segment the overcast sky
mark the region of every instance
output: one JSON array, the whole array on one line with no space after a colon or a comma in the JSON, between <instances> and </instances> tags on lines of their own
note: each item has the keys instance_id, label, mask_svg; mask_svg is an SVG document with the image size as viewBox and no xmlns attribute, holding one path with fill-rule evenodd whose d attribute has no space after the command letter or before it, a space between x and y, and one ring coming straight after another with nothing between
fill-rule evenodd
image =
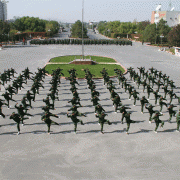
<instances>
[{"instance_id":1,"label":"overcast sky","mask_svg":"<svg viewBox=\"0 0 180 180\"><path fill-rule=\"evenodd\" d=\"M169 5L170 0L126 0L128 1L122 0L84 0L84 21L88 22L89 21L110 21L119 20L122 22L132 21L135 19L138 21L151 20L151 12L155 9L157 4L162 4L162 10L167 10ZM37 17L44 19L51 20L56 20L62 22L70 22L72 23L78 20L82 20L82 0L9 0L9 3L7 4L8 10L8 19L12 19L15 15L20 17L24 16ZM180 11L180 0L171 0L172 4L172 8L174 6L176 11Z\"/></svg>"}]
</instances>

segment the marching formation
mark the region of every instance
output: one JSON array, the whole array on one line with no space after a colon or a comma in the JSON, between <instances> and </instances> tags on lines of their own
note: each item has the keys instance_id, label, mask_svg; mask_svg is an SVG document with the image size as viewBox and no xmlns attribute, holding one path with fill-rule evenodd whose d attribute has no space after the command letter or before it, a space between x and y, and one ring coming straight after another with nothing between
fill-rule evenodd
<instances>
[{"instance_id":1,"label":"marching formation","mask_svg":"<svg viewBox=\"0 0 180 180\"><path fill-rule=\"evenodd\" d=\"M139 100L141 107L139 110L143 115L146 108L149 113L149 123L154 121L156 125L154 132L156 133L160 123L162 128L166 122L160 120L160 116L163 116L162 110L165 106L169 115L168 123L171 123L173 116L176 117L177 127L176 131L179 132L180 118L180 110L173 110L178 107L171 103L177 99L177 105L180 105L180 97L173 91L176 87L170 77L158 70L152 67L146 71L144 67L138 67L139 72L137 72L131 67L127 69L127 73L130 75L130 79L127 79L120 69L114 69L118 82L118 86L115 86L115 78L110 78L107 69L103 68L101 72L104 81L104 85L109 92L113 107L115 112L119 118L121 123L123 124L125 119L127 125L126 132L128 135L131 123L140 123L141 121L130 119L133 115L128 105L122 102L123 93L129 93L129 101L133 96L133 106L135 106ZM0 117L5 118L8 116L17 123L18 134L20 134L20 124L25 125L23 120L29 119L35 115L30 114L28 110L33 109L32 102L36 102L36 95L39 95L40 88L45 88L43 84L45 80L46 74L45 68L38 68L38 71L34 74L27 68L16 77L14 76L18 73L12 68L4 71L0 76L0 88L1 92L0 105ZM60 126L60 124L52 120L51 117L59 118L59 116L51 112L51 110L55 110L56 106L56 101L60 101L59 96L59 90L61 82L61 76L63 76L62 69L58 68L52 74L51 81L49 81L50 86L49 93L47 93L46 98L42 99L44 105L42 108L41 120L47 124L48 134L50 134L51 123ZM77 85L79 85L75 68L68 70L69 74L68 80L70 83L70 90L73 98L68 101L71 105L70 109L67 109L67 117L71 119L74 125L74 131L76 134L78 122L79 124L84 125L83 121L77 118L80 116L87 117L87 114L79 112L79 108L83 107L78 91ZM99 119L97 123L101 126L100 132L104 134L103 128L104 124L113 125L106 117L108 114L100 103L100 92L97 90L95 81L92 74L89 69L85 69L85 78L87 82L87 89L90 90L92 106L94 106L95 117ZM18 104L13 96L18 94L24 86L23 85L27 85L29 81L33 81L31 88L27 90L20 102ZM5 115L3 112L4 107L11 108L10 104L11 100L17 103L13 106L17 110L9 115ZM154 104L150 104L149 102L151 94L154 94ZM138 91L141 86L143 89L143 95L141 98ZM116 89L120 89L124 91L121 95L115 91ZM159 106L159 110L154 110L154 108ZM167 94L169 97L169 103L166 98ZM2 90L2 86L4 87L4 91ZM160 89L164 91L160 93ZM120 117L118 112L121 112ZM144 93L147 92L147 95Z\"/></svg>"}]
</instances>

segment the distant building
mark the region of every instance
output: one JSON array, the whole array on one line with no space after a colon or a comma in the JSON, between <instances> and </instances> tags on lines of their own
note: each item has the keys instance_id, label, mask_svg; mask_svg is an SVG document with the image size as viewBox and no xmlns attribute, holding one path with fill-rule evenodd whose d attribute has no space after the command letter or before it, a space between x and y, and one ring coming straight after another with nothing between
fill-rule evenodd
<instances>
[{"instance_id":1,"label":"distant building","mask_svg":"<svg viewBox=\"0 0 180 180\"><path fill-rule=\"evenodd\" d=\"M3 1L0 0L0 19L4 21L7 20L7 5L8 1L2 0Z\"/></svg>"},{"instance_id":2,"label":"distant building","mask_svg":"<svg viewBox=\"0 0 180 180\"><path fill-rule=\"evenodd\" d=\"M169 11L161 11L161 5L157 5L159 6L155 9L157 10L152 12L151 21L152 25L153 23L157 24L161 19L165 20L168 26L172 27L173 26L177 26L175 25L180 24L180 11L174 11L174 8L173 8Z\"/></svg>"}]
</instances>

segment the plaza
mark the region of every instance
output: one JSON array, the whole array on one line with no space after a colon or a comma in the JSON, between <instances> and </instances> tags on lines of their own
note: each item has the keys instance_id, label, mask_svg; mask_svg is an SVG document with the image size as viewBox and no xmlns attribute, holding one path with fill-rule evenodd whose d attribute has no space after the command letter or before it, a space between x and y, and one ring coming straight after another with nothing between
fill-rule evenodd
<instances>
[{"instance_id":1,"label":"plaza","mask_svg":"<svg viewBox=\"0 0 180 180\"><path fill-rule=\"evenodd\" d=\"M140 114L140 102L137 100L137 106L133 106L133 100L128 101L128 94L125 94L124 89L119 86L116 78L114 78L116 91L120 96L123 104L129 106L132 120L138 121L139 123L131 125L129 135L125 134L126 127L126 123L120 124L121 113L115 114L109 91L103 85L103 79L95 80L97 89L100 93L100 103L108 115L106 118L112 122L111 126L105 125L104 130L105 134L100 134L100 127L94 113L94 108L92 105L90 91L87 87L86 80L78 80L79 84L77 86L83 107L79 108L80 112L85 113L88 117L78 117L84 122L84 126L78 125L78 130L76 135L73 131L73 124L66 114L71 106L68 102L73 96L69 90L70 85L68 80L62 79L59 90L59 97L60 101L56 101L55 106L56 110L51 112L58 115L60 119L52 119L57 122L62 126L51 126L51 135L47 135L47 127L45 123L41 121L42 108L45 104L41 101L49 92L51 76L47 76L43 85L45 88L40 90L40 95L36 97L36 101L31 105L35 108L28 111L34 116L30 119L25 121L25 126L21 127L21 134L17 136L16 124L8 118L12 112L17 110L14 108L15 102L11 102L11 109L3 108L3 113L7 115L6 119L0 118L0 136L1 148L0 159L1 163L0 168L0 179L16 180L21 179L27 180L52 179L110 179L131 179L135 180L144 179L179 179L180 159L179 155L180 145L180 134L175 132L176 126L175 118L172 119L172 123L167 122L169 116L164 106L163 110L164 116L160 117L165 123L164 129L159 128L157 134L154 133L155 123L148 124L149 115L146 109L144 114ZM176 86L180 88L180 58L164 52L159 52L157 47L146 46L134 41L133 46L100 45L96 45L85 46L85 55L94 55L110 57L116 59L120 64L126 68L132 67L137 71L137 67L143 66L147 70L152 67L165 73L174 81ZM41 68L45 66L51 58L59 56L72 55L81 55L81 46L75 45L43 45L41 46L29 45L27 46L17 46L6 48L0 52L0 72L12 67L19 73L27 67L33 72L37 72L37 67ZM27 85L18 94L12 97L19 103L26 91L30 89L33 82L29 80ZM142 85L139 90L134 82L129 81L139 93L140 98L145 94L142 90ZM154 95L150 95L150 103L154 104ZM173 103L177 106L177 99L173 99ZM174 90L179 96L179 88ZM0 94L4 93L4 88L2 87ZM126 76L128 80L130 79L128 73ZM159 109L159 105L156 109Z\"/></svg>"}]
</instances>

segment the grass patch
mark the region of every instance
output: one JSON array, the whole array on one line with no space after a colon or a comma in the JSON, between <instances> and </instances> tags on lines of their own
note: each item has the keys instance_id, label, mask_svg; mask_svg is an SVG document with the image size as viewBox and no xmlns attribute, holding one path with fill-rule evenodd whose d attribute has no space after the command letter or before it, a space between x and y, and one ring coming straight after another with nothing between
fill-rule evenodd
<instances>
[{"instance_id":1,"label":"grass patch","mask_svg":"<svg viewBox=\"0 0 180 180\"><path fill-rule=\"evenodd\" d=\"M75 59L82 59L82 56L78 55L74 56L76 55L71 55L73 56L66 56L56 57L51 59L50 62L63 62L68 63L74 60ZM116 63L116 61L114 59L105 57L93 56L85 56L85 59L90 59L90 57L92 61L93 60L97 62L102 62L109 63L107 62L112 63Z\"/></svg>"},{"instance_id":2,"label":"grass patch","mask_svg":"<svg viewBox=\"0 0 180 180\"><path fill-rule=\"evenodd\" d=\"M171 49L166 49L166 51L168 51L172 53L174 56L175 52L175 49L173 48L169 48Z\"/></svg>"},{"instance_id":3,"label":"grass patch","mask_svg":"<svg viewBox=\"0 0 180 180\"><path fill-rule=\"evenodd\" d=\"M52 74L52 70L54 70L58 68L58 67L64 70L61 72L63 72L65 77L69 77L69 75L68 70L73 68L76 69L77 75L78 73L77 77L80 78L84 78L85 74L86 73L82 70L88 68L93 75L96 75L93 77L97 78L102 77L102 76L100 72L104 68L105 68L109 71L107 71L109 75L109 76L113 76L115 75L114 70L116 68L121 69L121 70L124 74L124 69L119 65L106 65L104 64L100 65L102 64L94 65L82 65L66 64L68 65L64 64L59 64L57 65L52 64L46 65L45 70L48 71L49 74Z\"/></svg>"}]
</instances>

